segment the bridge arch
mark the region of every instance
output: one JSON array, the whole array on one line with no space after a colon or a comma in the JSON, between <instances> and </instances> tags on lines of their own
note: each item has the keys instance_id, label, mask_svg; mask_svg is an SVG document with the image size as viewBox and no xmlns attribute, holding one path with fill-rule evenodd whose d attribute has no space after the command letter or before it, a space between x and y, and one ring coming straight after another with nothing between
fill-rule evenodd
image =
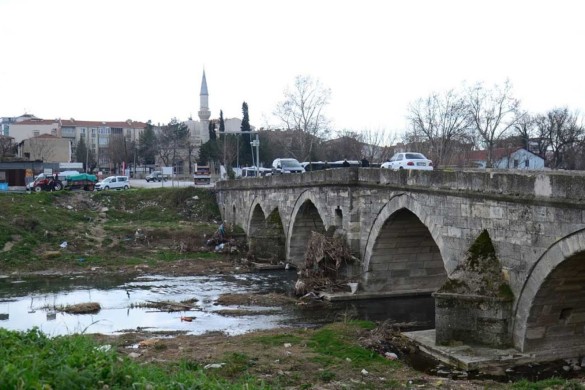
<instances>
[{"instance_id":1,"label":"bridge arch","mask_svg":"<svg viewBox=\"0 0 585 390\"><path fill-rule=\"evenodd\" d=\"M324 233L329 227L327 222L326 213L326 208L309 190L302 192L295 202L289 221L288 231L286 239L286 257L288 261L297 266L302 264L306 248L312 231Z\"/></svg>"},{"instance_id":2,"label":"bridge arch","mask_svg":"<svg viewBox=\"0 0 585 390\"><path fill-rule=\"evenodd\" d=\"M430 218L417 201L407 194L397 194L381 210L375 219L367 240L363 256L364 290L372 292L427 292L434 291L442 285L447 278L446 264L441 253L442 240L438 230L430 222Z\"/></svg>"},{"instance_id":3,"label":"bridge arch","mask_svg":"<svg viewBox=\"0 0 585 390\"><path fill-rule=\"evenodd\" d=\"M282 222L278 208L274 208L270 213L266 214L260 203L256 200L253 204L248 221L247 228L248 244L250 252L258 261L267 262L274 264L285 260L285 247L286 241Z\"/></svg>"},{"instance_id":4,"label":"bridge arch","mask_svg":"<svg viewBox=\"0 0 585 390\"><path fill-rule=\"evenodd\" d=\"M580 354L585 352L585 230L581 230L559 240L549 247L533 266L516 302L514 322L514 344L520 350L526 352L566 349L570 349Z\"/></svg>"}]
</instances>

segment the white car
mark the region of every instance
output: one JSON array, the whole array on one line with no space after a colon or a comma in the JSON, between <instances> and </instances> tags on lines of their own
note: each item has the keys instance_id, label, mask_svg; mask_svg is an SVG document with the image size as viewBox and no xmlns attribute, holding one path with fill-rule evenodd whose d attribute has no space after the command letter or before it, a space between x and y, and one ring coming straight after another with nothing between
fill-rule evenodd
<instances>
[{"instance_id":1,"label":"white car","mask_svg":"<svg viewBox=\"0 0 585 390\"><path fill-rule=\"evenodd\" d=\"M432 161L426 158L423 154L414 152L405 152L403 153L397 153L388 161L382 164L380 168L385 168L395 170L407 169L414 170L433 170L433 165Z\"/></svg>"},{"instance_id":2,"label":"white car","mask_svg":"<svg viewBox=\"0 0 585 390\"><path fill-rule=\"evenodd\" d=\"M104 190L117 189L126 190L130 188L130 184L128 176L110 176L95 184L95 190L99 191Z\"/></svg>"}]
</instances>

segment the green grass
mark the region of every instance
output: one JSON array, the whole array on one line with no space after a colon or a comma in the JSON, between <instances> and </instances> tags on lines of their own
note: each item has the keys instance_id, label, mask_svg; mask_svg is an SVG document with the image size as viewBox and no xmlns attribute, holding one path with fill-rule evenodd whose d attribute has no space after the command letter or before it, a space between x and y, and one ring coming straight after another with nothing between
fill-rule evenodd
<instances>
[{"instance_id":1,"label":"green grass","mask_svg":"<svg viewBox=\"0 0 585 390\"><path fill-rule=\"evenodd\" d=\"M57 205L58 201L66 203L67 193L41 193L37 194L8 194L0 196L0 208L2 212L0 218L0 248L4 248L7 243L13 246L8 251L0 251L0 263L9 264L16 264L26 261L35 261L38 257L38 248L44 248L58 250L60 243L72 237L72 233L76 231L79 224L88 223L89 219L94 216L93 212L80 213Z\"/></svg>"},{"instance_id":2,"label":"green grass","mask_svg":"<svg viewBox=\"0 0 585 390\"><path fill-rule=\"evenodd\" d=\"M525 380L519 381L511 385L511 389L524 390L554 389L572 390L585 389L585 386L576 381L572 380L568 380L559 378L552 378L536 382L532 382Z\"/></svg>"},{"instance_id":3,"label":"green grass","mask_svg":"<svg viewBox=\"0 0 585 390\"><path fill-rule=\"evenodd\" d=\"M191 219L209 222L220 219L219 209L216 202L214 193L208 190L191 187L165 188L143 189L121 192L101 192L94 195L96 199L109 207L108 216L111 220L136 222L143 221L149 221L170 222Z\"/></svg>"},{"instance_id":4,"label":"green grass","mask_svg":"<svg viewBox=\"0 0 585 390\"><path fill-rule=\"evenodd\" d=\"M280 335L263 336L257 337L252 340L255 342L257 342L263 345L275 347L282 346L286 343L299 344L304 340L300 337L295 335L287 334L278 334Z\"/></svg>"},{"instance_id":5,"label":"green grass","mask_svg":"<svg viewBox=\"0 0 585 390\"><path fill-rule=\"evenodd\" d=\"M386 359L374 351L362 347L351 342L352 338L345 332L350 332L356 325L334 324L322 328L316 331L307 344L311 348L320 355L315 357L315 361L327 366L338 364L349 358L353 367L362 367L377 365L396 367L398 363Z\"/></svg>"},{"instance_id":6,"label":"green grass","mask_svg":"<svg viewBox=\"0 0 585 390\"><path fill-rule=\"evenodd\" d=\"M131 258L141 258L136 263L154 260L170 260L176 258L166 252L178 251L178 247L187 249L180 252L197 252L204 244L203 236L211 236L217 227L216 221L221 220L214 193L209 190L190 187L124 191L115 191L94 193L48 192L30 194L0 193L0 268L16 268L32 270L44 269L58 261L76 264L81 257L91 263L100 262L119 261L121 256L133 263ZM140 243L148 247L156 246L162 248L161 255L142 250L140 254L132 247L137 229L145 232L147 240ZM103 237L96 237L94 229L99 218L99 212L106 212L107 220L103 227ZM68 244L67 249L61 249L60 244L66 240ZM190 254L179 257L196 258Z\"/></svg>"},{"instance_id":7,"label":"green grass","mask_svg":"<svg viewBox=\"0 0 585 390\"><path fill-rule=\"evenodd\" d=\"M113 349L107 350L102 348L87 336L82 335L64 336L49 338L37 329L33 329L26 332L16 332L0 329L0 389L101 389L105 388L116 389L182 389L186 388L217 389L262 389L267 387L256 378L249 377L229 381L225 379L210 377L195 364L184 362L174 364L160 365L149 364L141 365L121 356ZM246 356L233 356L231 360L235 371L241 371L248 364Z\"/></svg>"}]
</instances>

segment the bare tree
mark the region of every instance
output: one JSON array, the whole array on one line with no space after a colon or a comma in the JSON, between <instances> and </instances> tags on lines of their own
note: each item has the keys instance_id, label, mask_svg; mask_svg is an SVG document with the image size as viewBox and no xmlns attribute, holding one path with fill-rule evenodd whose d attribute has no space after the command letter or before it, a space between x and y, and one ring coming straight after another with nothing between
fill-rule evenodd
<instances>
[{"instance_id":1,"label":"bare tree","mask_svg":"<svg viewBox=\"0 0 585 390\"><path fill-rule=\"evenodd\" d=\"M410 124L412 133L417 135L415 138L420 142L428 144L428 154L436 167L443 165L445 161L450 159L455 141L461 141L466 138L471 126L471 118L464 97L452 90L442 93L433 93L426 98L418 100L410 104L408 111L408 120Z\"/></svg>"},{"instance_id":2,"label":"bare tree","mask_svg":"<svg viewBox=\"0 0 585 390\"><path fill-rule=\"evenodd\" d=\"M523 148L527 150L531 150L531 141L534 137L535 127L535 118L527 112L519 113L517 120L514 126L515 133L519 139Z\"/></svg>"},{"instance_id":3,"label":"bare tree","mask_svg":"<svg viewBox=\"0 0 585 390\"><path fill-rule=\"evenodd\" d=\"M324 157L326 161L334 161L346 159L353 160L360 160L362 155L362 146L363 148L362 134L349 130L342 130L337 132L337 137L324 143Z\"/></svg>"},{"instance_id":4,"label":"bare tree","mask_svg":"<svg viewBox=\"0 0 585 390\"><path fill-rule=\"evenodd\" d=\"M536 126L540 134L547 139L550 148L552 152L552 158L548 165L552 168L571 168L565 163L564 154L575 147L582 140L584 133L583 125L579 121L579 117L578 113L572 113L566 108L557 108L550 110L547 114L537 116L536 121Z\"/></svg>"},{"instance_id":5,"label":"bare tree","mask_svg":"<svg viewBox=\"0 0 585 390\"><path fill-rule=\"evenodd\" d=\"M177 118L173 118L162 130L158 136L158 140L159 150L158 148L159 157L166 166L174 166L180 161L187 157L188 153L187 147L189 135L189 128L183 123L178 122Z\"/></svg>"},{"instance_id":6,"label":"bare tree","mask_svg":"<svg viewBox=\"0 0 585 390\"><path fill-rule=\"evenodd\" d=\"M292 89L286 89L284 93L284 100L279 103L274 113L283 123L287 130L292 130L298 133L296 138L298 150L291 150L289 151L293 156L302 161L311 159L316 139L321 139L326 137L329 132L329 123L323 113L324 109L328 105L331 94L331 90L323 86L318 80L314 80L309 76L303 76L299 75L296 78Z\"/></svg>"},{"instance_id":7,"label":"bare tree","mask_svg":"<svg viewBox=\"0 0 585 390\"><path fill-rule=\"evenodd\" d=\"M361 132L363 144L362 153L362 157L371 162L383 162L389 160L392 149L389 145L393 145L396 140L396 134L389 135L389 133L384 129L373 130L371 129L366 129Z\"/></svg>"},{"instance_id":8,"label":"bare tree","mask_svg":"<svg viewBox=\"0 0 585 390\"><path fill-rule=\"evenodd\" d=\"M487 156L486 167L491 167L493 163L493 151L495 143L506 134L509 129L514 126L518 118L519 100L515 99L512 94L512 84L507 80L502 87L496 85L491 89L486 89L480 82L469 89L467 95L467 103L473 126L478 134L483 145L487 151Z\"/></svg>"},{"instance_id":9,"label":"bare tree","mask_svg":"<svg viewBox=\"0 0 585 390\"><path fill-rule=\"evenodd\" d=\"M51 142L54 137L50 136L43 135L35 137L28 139L28 148L30 155L30 159L35 160L39 160L47 162L52 161L59 161L59 155L58 151L54 142Z\"/></svg>"},{"instance_id":10,"label":"bare tree","mask_svg":"<svg viewBox=\"0 0 585 390\"><path fill-rule=\"evenodd\" d=\"M120 167L122 162L125 161L127 164L127 152L126 141L125 137L121 134L110 134L108 143L107 152L110 163L114 165L114 167Z\"/></svg>"}]
</instances>

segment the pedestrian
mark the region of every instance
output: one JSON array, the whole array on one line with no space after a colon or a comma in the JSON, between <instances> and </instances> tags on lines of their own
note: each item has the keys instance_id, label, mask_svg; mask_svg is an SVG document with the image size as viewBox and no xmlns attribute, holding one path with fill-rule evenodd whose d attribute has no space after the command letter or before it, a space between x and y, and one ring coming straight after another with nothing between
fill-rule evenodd
<instances>
[{"instance_id":1,"label":"pedestrian","mask_svg":"<svg viewBox=\"0 0 585 390\"><path fill-rule=\"evenodd\" d=\"M344 159L343 163L342 164L343 167L350 167L350 165L348 161L346 160L348 159Z\"/></svg>"},{"instance_id":2,"label":"pedestrian","mask_svg":"<svg viewBox=\"0 0 585 390\"><path fill-rule=\"evenodd\" d=\"M225 225L224 227L225 222L222 222L217 231L218 236L221 241L224 241L225 239Z\"/></svg>"},{"instance_id":3,"label":"pedestrian","mask_svg":"<svg viewBox=\"0 0 585 390\"><path fill-rule=\"evenodd\" d=\"M369 162L365 156L361 161L361 166L364 167L369 167Z\"/></svg>"}]
</instances>

